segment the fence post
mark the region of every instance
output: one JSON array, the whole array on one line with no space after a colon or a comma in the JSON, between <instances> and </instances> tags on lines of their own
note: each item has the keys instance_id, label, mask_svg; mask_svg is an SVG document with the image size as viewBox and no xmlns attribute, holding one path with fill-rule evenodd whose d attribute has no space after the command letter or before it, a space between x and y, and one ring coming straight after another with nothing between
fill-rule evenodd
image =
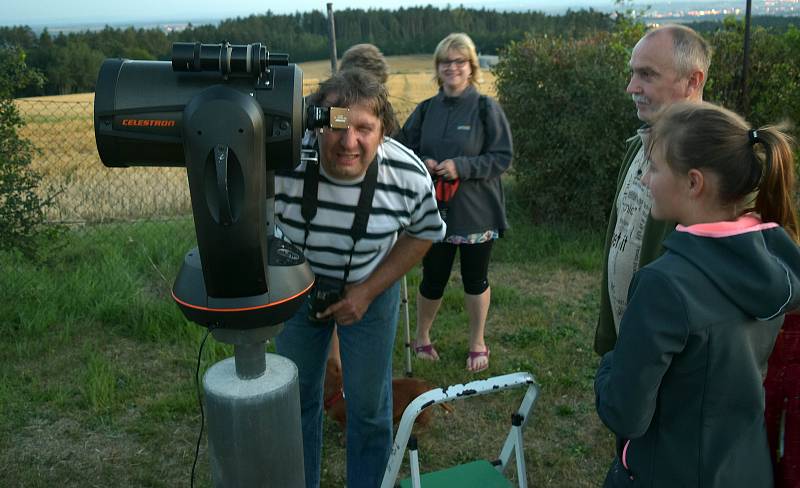
<instances>
[{"instance_id":1,"label":"fence post","mask_svg":"<svg viewBox=\"0 0 800 488\"><path fill-rule=\"evenodd\" d=\"M331 75L335 75L337 72L337 51L336 44L335 27L333 9L333 3L329 2L327 5L327 10L329 29L330 63L331 61Z\"/></svg>"}]
</instances>

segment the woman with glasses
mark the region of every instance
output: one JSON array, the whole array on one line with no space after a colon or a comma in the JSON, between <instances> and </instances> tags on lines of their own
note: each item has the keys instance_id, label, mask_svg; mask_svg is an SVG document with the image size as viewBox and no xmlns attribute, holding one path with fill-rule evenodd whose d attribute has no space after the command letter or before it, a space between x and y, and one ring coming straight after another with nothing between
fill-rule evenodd
<instances>
[{"instance_id":1,"label":"woman with glasses","mask_svg":"<svg viewBox=\"0 0 800 488\"><path fill-rule=\"evenodd\" d=\"M417 328L414 348L418 359L439 360L439 355L431 340L430 333L458 250L470 332L466 369L472 372L484 371L489 365L489 349L484 338L485 324L490 302L490 289L488 281L488 266L493 243L508 227L501 176L510 167L512 158L512 139L508 122L502 109L494 99L482 94L476 89L481 76L474 42L464 33L452 33L439 43L434 54L435 79L440 89L437 95L420 103L409 117L398 138L422 159L435 182L439 210L447 224L447 234L442 242L434 244L423 260L423 277L417 297Z\"/></svg>"}]
</instances>

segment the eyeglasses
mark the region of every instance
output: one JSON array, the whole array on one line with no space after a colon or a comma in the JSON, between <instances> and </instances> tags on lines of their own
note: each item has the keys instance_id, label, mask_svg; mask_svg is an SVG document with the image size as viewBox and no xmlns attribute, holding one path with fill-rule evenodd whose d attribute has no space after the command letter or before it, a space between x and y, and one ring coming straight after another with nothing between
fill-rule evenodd
<instances>
[{"instance_id":1,"label":"eyeglasses","mask_svg":"<svg viewBox=\"0 0 800 488\"><path fill-rule=\"evenodd\" d=\"M439 65L447 68L453 66L460 68L465 66L468 62L467 59L460 58L458 59L448 59L439 61Z\"/></svg>"}]
</instances>

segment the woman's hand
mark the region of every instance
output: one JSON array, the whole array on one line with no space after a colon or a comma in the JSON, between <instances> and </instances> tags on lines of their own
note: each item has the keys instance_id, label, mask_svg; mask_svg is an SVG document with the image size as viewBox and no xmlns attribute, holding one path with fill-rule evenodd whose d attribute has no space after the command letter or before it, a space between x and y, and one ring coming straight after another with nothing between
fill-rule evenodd
<instances>
[{"instance_id":1,"label":"woman's hand","mask_svg":"<svg viewBox=\"0 0 800 488\"><path fill-rule=\"evenodd\" d=\"M446 180L454 180L459 178L455 163L452 159L446 159L437 165L435 169L435 175L443 178Z\"/></svg>"},{"instance_id":2,"label":"woman's hand","mask_svg":"<svg viewBox=\"0 0 800 488\"><path fill-rule=\"evenodd\" d=\"M435 170L438 164L439 163L435 160L430 158L426 158L424 162L430 174L434 176L436 175Z\"/></svg>"}]
</instances>

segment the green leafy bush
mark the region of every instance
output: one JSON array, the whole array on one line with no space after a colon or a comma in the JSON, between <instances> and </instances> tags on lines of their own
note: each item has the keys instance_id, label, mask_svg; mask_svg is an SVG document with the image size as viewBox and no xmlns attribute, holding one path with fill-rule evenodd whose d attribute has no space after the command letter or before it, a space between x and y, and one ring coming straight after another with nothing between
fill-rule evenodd
<instances>
[{"instance_id":1,"label":"green leafy bush","mask_svg":"<svg viewBox=\"0 0 800 488\"><path fill-rule=\"evenodd\" d=\"M35 149L30 142L20 137L17 131L24 123L13 101L12 94L16 88L41 83L41 76L26 66L24 52L16 48L8 47L0 47L0 250L18 249L28 254L33 251L33 237L41 230L44 219L44 209L49 202L36 192L41 182L41 176L30 167Z\"/></svg>"},{"instance_id":2,"label":"green leafy bush","mask_svg":"<svg viewBox=\"0 0 800 488\"><path fill-rule=\"evenodd\" d=\"M625 91L629 76L628 62L631 50L644 32L643 25L632 24L623 18L612 32L596 34L584 39L575 40L536 36L510 45L496 71L498 95L511 123L515 148L514 168L518 181L517 191L534 221L567 223L601 229L605 224L615 189L619 167L625 151L625 141L641 123L636 119L634 106ZM800 120L800 30L791 27L781 34L757 26L751 34L751 64L748 76L749 106L745 117L756 126L787 120L796 125ZM714 51L709 77L704 93L705 99L737 111L742 112L742 79L744 28L742 21L727 19L718 30L706 35Z\"/></svg>"},{"instance_id":3,"label":"green leafy bush","mask_svg":"<svg viewBox=\"0 0 800 488\"><path fill-rule=\"evenodd\" d=\"M800 40L800 29L790 26L784 34L776 34L760 26L751 31L750 69L748 74L749 102L744 116L756 126L787 120L796 123L800 121ZM709 40L714 48L714 56L705 93L706 99L737 111L745 110L741 98L741 67L743 63L744 22L730 18L723 23L723 27L710 35Z\"/></svg>"},{"instance_id":4,"label":"green leafy bush","mask_svg":"<svg viewBox=\"0 0 800 488\"><path fill-rule=\"evenodd\" d=\"M510 44L496 70L498 95L511 124L515 148L514 171L518 179L518 192L526 203L535 221L556 222L597 227L604 225L615 186L619 166L625 150L626 141L640 124L629 96L625 94L630 50L643 32L643 27L622 21L612 32L600 32L583 39L567 39L544 36L529 37L522 41Z\"/></svg>"}]
</instances>

